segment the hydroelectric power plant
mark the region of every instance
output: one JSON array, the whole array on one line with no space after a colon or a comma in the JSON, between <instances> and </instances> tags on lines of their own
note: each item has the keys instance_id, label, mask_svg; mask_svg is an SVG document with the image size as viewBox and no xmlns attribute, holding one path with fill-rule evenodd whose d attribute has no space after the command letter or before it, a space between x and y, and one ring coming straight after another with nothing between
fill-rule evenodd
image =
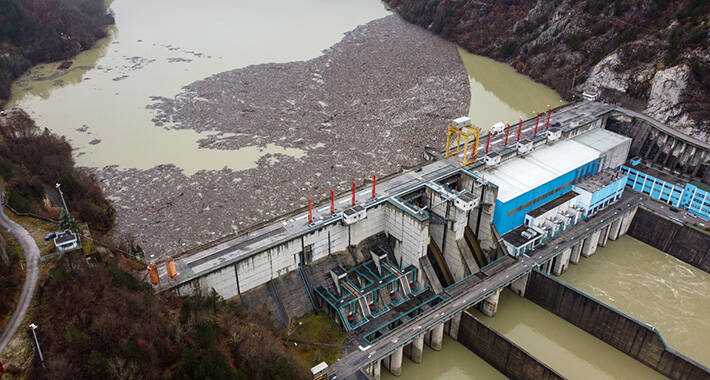
<instances>
[{"instance_id":1,"label":"hydroelectric power plant","mask_svg":"<svg viewBox=\"0 0 710 380\"><path fill-rule=\"evenodd\" d=\"M458 341L507 377L531 379L564 378L562 374L480 321L473 307L489 318L496 316L505 287L553 313L664 376L676 379L710 378L709 368L668 346L659 331L557 280L567 269L628 232L670 254L705 271L710 267L710 236L700 228L710 221L710 188L701 181L710 175L710 149L706 144L671 133L667 127L643 115L603 103L586 101L556 108L530 119L504 124L484 134L465 117L452 120L444 131L448 137L444 151L427 150L423 164L360 186L353 181L351 190L316 202L309 197L306 207L277 219L192 250L162 263L150 263L149 272L154 289L186 295L198 290L215 291L223 297L266 304L277 322L283 325L314 310L324 310L357 343L338 361L320 366L313 374L320 378L339 379L362 376L379 379L384 368L399 376L405 355L417 364L423 361L425 343L434 350L441 349L444 333ZM642 138L627 131L635 124L647 131ZM662 233L654 233L653 225L666 225ZM663 147L672 138L673 147Z\"/></svg>"}]
</instances>

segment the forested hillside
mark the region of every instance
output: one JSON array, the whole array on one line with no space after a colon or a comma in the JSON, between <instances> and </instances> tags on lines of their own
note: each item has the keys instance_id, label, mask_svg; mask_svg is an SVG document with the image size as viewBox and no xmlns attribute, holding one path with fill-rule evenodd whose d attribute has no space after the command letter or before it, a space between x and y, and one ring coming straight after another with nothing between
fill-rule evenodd
<instances>
[{"instance_id":1,"label":"forested hillside","mask_svg":"<svg viewBox=\"0 0 710 380\"><path fill-rule=\"evenodd\" d=\"M69 58L81 51L92 47L97 40L106 36L106 26L113 23L113 17L109 14L106 0L0 0L0 107L9 98L12 81L32 66L39 63L64 60Z\"/></svg>"},{"instance_id":2,"label":"forested hillside","mask_svg":"<svg viewBox=\"0 0 710 380\"><path fill-rule=\"evenodd\" d=\"M386 0L389 5L406 20L421 26L454 42L472 52L510 63L519 71L554 88L569 100L586 88L599 88L605 100L616 102L643 111L668 124L705 141L710 137L710 1L704 0L508 0L504 1Z\"/></svg>"},{"instance_id":3,"label":"forested hillside","mask_svg":"<svg viewBox=\"0 0 710 380\"><path fill-rule=\"evenodd\" d=\"M0 114L0 178L5 184L6 198L8 205L21 212L31 212L55 219L59 217L57 208L49 207L44 201L47 194L57 194L54 189L56 182L61 184L71 210L80 221L88 223L92 230L103 233L108 232L113 226L115 218L115 211L111 203L104 195L95 178L76 168L72 156L72 149L65 139L37 126L31 118L23 111L16 109Z\"/></svg>"}]
</instances>

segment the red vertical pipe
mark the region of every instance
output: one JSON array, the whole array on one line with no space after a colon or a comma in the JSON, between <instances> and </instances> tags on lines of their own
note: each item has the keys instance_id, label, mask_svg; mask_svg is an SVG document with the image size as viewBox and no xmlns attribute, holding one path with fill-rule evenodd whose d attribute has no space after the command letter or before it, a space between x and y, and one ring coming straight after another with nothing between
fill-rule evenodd
<instances>
[{"instance_id":1,"label":"red vertical pipe","mask_svg":"<svg viewBox=\"0 0 710 380\"><path fill-rule=\"evenodd\" d=\"M549 130L550 125L552 110L548 110L547 114L547 118L545 126L546 131L548 128Z\"/></svg>"},{"instance_id":2,"label":"red vertical pipe","mask_svg":"<svg viewBox=\"0 0 710 380\"><path fill-rule=\"evenodd\" d=\"M504 146L508 144L508 139L511 126L507 123L506 124L506 128L504 132L505 132L504 137Z\"/></svg>"},{"instance_id":3,"label":"red vertical pipe","mask_svg":"<svg viewBox=\"0 0 710 380\"><path fill-rule=\"evenodd\" d=\"M373 199L376 198L376 184L377 182L376 177L374 174L372 177L372 197Z\"/></svg>"},{"instance_id":4,"label":"red vertical pipe","mask_svg":"<svg viewBox=\"0 0 710 380\"><path fill-rule=\"evenodd\" d=\"M522 130L523 122L522 118L520 118L520 120L517 131L516 132L516 142L519 142L520 140Z\"/></svg>"},{"instance_id":5,"label":"red vertical pipe","mask_svg":"<svg viewBox=\"0 0 710 380\"><path fill-rule=\"evenodd\" d=\"M533 136L536 136L537 134L539 124L540 114L537 114L536 118L535 125L533 133Z\"/></svg>"},{"instance_id":6,"label":"red vertical pipe","mask_svg":"<svg viewBox=\"0 0 710 380\"><path fill-rule=\"evenodd\" d=\"M486 148L485 150L486 156L489 153L491 141L491 133L488 133L487 138Z\"/></svg>"},{"instance_id":7,"label":"red vertical pipe","mask_svg":"<svg viewBox=\"0 0 710 380\"><path fill-rule=\"evenodd\" d=\"M475 143L473 145L472 143L471 153L471 157L472 161L475 161L477 159L477 155L478 147ZM464 153L465 155L465 152Z\"/></svg>"},{"instance_id":8,"label":"red vertical pipe","mask_svg":"<svg viewBox=\"0 0 710 380\"><path fill-rule=\"evenodd\" d=\"M330 190L330 210L331 214L335 214L335 203L334 190Z\"/></svg>"},{"instance_id":9,"label":"red vertical pipe","mask_svg":"<svg viewBox=\"0 0 710 380\"><path fill-rule=\"evenodd\" d=\"M354 180L353 179L351 186L351 191L352 195L351 196L351 205L354 207L356 203L356 185Z\"/></svg>"},{"instance_id":10,"label":"red vertical pipe","mask_svg":"<svg viewBox=\"0 0 710 380\"><path fill-rule=\"evenodd\" d=\"M313 224L313 204L311 196L309 194L308 199L308 224Z\"/></svg>"}]
</instances>

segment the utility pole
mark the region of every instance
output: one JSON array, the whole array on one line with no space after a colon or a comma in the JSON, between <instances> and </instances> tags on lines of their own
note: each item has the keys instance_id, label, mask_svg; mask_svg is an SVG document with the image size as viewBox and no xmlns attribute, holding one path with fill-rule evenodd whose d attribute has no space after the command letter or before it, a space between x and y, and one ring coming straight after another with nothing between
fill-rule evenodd
<instances>
[{"instance_id":1,"label":"utility pole","mask_svg":"<svg viewBox=\"0 0 710 380\"><path fill-rule=\"evenodd\" d=\"M37 337L36 330L39 326L33 323L32 322L29 326L30 330L31 329L36 346L39 357L43 368L47 369L46 368L42 351Z\"/></svg>"},{"instance_id":2,"label":"utility pole","mask_svg":"<svg viewBox=\"0 0 710 380\"><path fill-rule=\"evenodd\" d=\"M63 206L66 213L69 214L69 211L64 197L61 189L61 185L58 181L55 186L59 193L60 197L62 201Z\"/></svg>"}]
</instances>

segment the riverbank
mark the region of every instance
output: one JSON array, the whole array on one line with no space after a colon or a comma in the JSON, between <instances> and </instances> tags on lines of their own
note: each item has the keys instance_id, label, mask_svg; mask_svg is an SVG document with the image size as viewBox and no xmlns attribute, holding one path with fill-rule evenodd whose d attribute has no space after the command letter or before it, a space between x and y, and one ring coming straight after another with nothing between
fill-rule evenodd
<instances>
[{"instance_id":1,"label":"riverbank","mask_svg":"<svg viewBox=\"0 0 710 380\"><path fill-rule=\"evenodd\" d=\"M156 122L179 128L222 133L199 141L202 147L228 151L241 147L274 143L286 148L303 150L306 154L299 158L283 154L266 154L257 161L258 167L244 170L199 171L191 176L172 164L145 170L110 167L92 170L118 209L117 234L135 237L148 254L169 255L304 206L309 193L317 199L326 197L331 188L338 192L347 190L352 179L359 183L372 175L383 176L419 162L424 146L442 146L447 119L467 114L469 103L468 77L455 45L401 20L396 16L388 16L358 27L319 57L306 61L251 66L219 74L186 86L185 91L174 98L156 98L151 106L157 110Z\"/></svg>"},{"instance_id":2,"label":"riverbank","mask_svg":"<svg viewBox=\"0 0 710 380\"><path fill-rule=\"evenodd\" d=\"M34 65L45 62L51 62L69 59L81 51L89 49L100 39L106 36L106 27L114 22L113 17L107 10L109 2L102 0L90 0L82 2L50 2L42 4L32 0L9 0L2 3L3 11L0 20L0 110L10 96L10 90L13 81ZM73 64L69 61L65 63L64 71Z\"/></svg>"},{"instance_id":3,"label":"riverbank","mask_svg":"<svg viewBox=\"0 0 710 380\"><path fill-rule=\"evenodd\" d=\"M567 99L578 98L585 89L598 90L604 101L619 103L628 108L644 112L670 126L704 141L710 139L710 125L708 118L710 99L710 43L707 37L707 20L710 4L702 0L677 0L660 2L638 1L613 2L597 1L568 2L533 0L494 3L474 2L429 2L414 0L386 0L390 7L407 20L456 43L474 53L509 63L519 71L555 89Z\"/></svg>"}]
</instances>

